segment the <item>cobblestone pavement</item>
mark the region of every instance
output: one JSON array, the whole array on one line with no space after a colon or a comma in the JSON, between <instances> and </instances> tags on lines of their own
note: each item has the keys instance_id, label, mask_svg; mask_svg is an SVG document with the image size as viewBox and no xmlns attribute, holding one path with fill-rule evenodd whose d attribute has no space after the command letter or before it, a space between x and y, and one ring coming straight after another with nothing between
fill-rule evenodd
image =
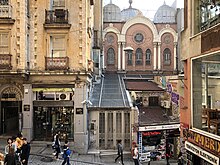
<instances>
[{"instance_id":1,"label":"cobblestone pavement","mask_svg":"<svg viewBox=\"0 0 220 165\"><path fill-rule=\"evenodd\" d=\"M50 145L48 146L45 142L42 142L38 143L31 143L31 154L29 160L29 165L61 165L63 160L61 154L59 160L57 160L53 159L53 154L52 156L53 151ZM114 158L115 160L116 155L108 155L102 156L95 154L80 155L77 153L72 153L70 159L70 164L73 165L120 165L120 162L114 163ZM134 163L130 156L129 151L128 153L124 155L124 164L127 165L134 165ZM0 137L0 152L4 154L4 148L6 144L6 139L1 139ZM166 165L166 160L161 160L163 161L153 161L149 164L151 165ZM170 161L170 165L177 165L176 160L172 160ZM148 163L143 163L143 165L148 165Z\"/></svg>"}]
</instances>

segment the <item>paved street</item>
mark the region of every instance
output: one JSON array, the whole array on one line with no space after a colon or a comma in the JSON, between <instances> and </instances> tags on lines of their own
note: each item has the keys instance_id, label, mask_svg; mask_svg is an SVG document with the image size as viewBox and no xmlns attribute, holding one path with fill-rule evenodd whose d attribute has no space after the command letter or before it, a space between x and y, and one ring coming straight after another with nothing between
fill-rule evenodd
<instances>
[{"instance_id":1,"label":"paved street","mask_svg":"<svg viewBox=\"0 0 220 165\"><path fill-rule=\"evenodd\" d=\"M57 160L53 159L53 151L50 145L48 145L44 142L32 142L31 145L31 154L29 160L29 165L59 165L63 162L61 155L60 156L59 160ZM115 163L114 162L115 157L114 152L111 153L114 155L108 154L110 155L101 156L93 154L84 155L80 155L77 153L72 153L71 156L70 161L71 159L71 165L93 165L91 164L98 165L115 165L120 164L119 162ZM125 152L124 159L124 164L127 165L132 165L134 164L129 152ZM0 139L0 152L4 154L4 147L6 144L6 139ZM164 160L162 161L155 161L150 163L152 165L166 165L166 161ZM171 160L171 165L177 165L176 160ZM143 163L143 165L145 164L147 165L148 163Z\"/></svg>"}]
</instances>

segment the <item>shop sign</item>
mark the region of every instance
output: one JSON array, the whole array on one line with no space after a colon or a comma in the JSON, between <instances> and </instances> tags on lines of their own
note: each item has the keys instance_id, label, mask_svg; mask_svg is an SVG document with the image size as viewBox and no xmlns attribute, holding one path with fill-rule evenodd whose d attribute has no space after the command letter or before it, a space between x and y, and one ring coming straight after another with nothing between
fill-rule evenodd
<instances>
[{"instance_id":1,"label":"shop sign","mask_svg":"<svg viewBox=\"0 0 220 165\"><path fill-rule=\"evenodd\" d=\"M76 114L83 114L83 108L76 108Z\"/></svg>"},{"instance_id":2,"label":"shop sign","mask_svg":"<svg viewBox=\"0 0 220 165\"><path fill-rule=\"evenodd\" d=\"M208 150L209 151L217 155L219 155L220 151L220 140L217 140L215 139L204 135L193 131L194 130L190 130L188 134L188 141L192 142L192 143L196 144L201 147Z\"/></svg>"},{"instance_id":3,"label":"shop sign","mask_svg":"<svg viewBox=\"0 0 220 165\"><path fill-rule=\"evenodd\" d=\"M145 131L160 130L165 130L172 129L176 129L180 127L180 124L174 124L170 125L161 125L151 126L139 127L139 131Z\"/></svg>"},{"instance_id":4,"label":"shop sign","mask_svg":"<svg viewBox=\"0 0 220 165\"><path fill-rule=\"evenodd\" d=\"M198 146L192 144L192 143L186 141L185 144L185 148L189 151L205 160L214 165L219 165L219 158L212 154L204 150L199 147L196 147Z\"/></svg>"},{"instance_id":5,"label":"shop sign","mask_svg":"<svg viewBox=\"0 0 220 165\"><path fill-rule=\"evenodd\" d=\"M161 132L155 131L151 132L142 132L142 135L145 136L150 136L161 135Z\"/></svg>"}]
</instances>

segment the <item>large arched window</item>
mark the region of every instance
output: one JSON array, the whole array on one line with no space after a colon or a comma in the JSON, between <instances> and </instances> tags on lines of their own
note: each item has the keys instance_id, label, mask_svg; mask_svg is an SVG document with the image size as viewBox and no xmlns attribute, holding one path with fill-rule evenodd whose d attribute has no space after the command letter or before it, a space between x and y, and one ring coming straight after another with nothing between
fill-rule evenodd
<instances>
[{"instance_id":1,"label":"large arched window","mask_svg":"<svg viewBox=\"0 0 220 165\"><path fill-rule=\"evenodd\" d=\"M163 53L163 57L164 65L170 65L171 63L171 52L169 48L166 48Z\"/></svg>"},{"instance_id":2,"label":"large arched window","mask_svg":"<svg viewBox=\"0 0 220 165\"><path fill-rule=\"evenodd\" d=\"M143 57L143 52L141 48L138 48L136 51L136 56L135 54L136 59L135 57L136 65L142 65Z\"/></svg>"},{"instance_id":3,"label":"large arched window","mask_svg":"<svg viewBox=\"0 0 220 165\"><path fill-rule=\"evenodd\" d=\"M146 65L150 65L151 63L151 51L152 50L148 49L146 51Z\"/></svg>"},{"instance_id":4,"label":"large arched window","mask_svg":"<svg viewBox=\"0 0 220 165\"><path fill-rule=\"evenodd\" d=\"M107 64L114 64L115 52L113 48L109 48L107 52Z\"/></svg>"}]
</instances>

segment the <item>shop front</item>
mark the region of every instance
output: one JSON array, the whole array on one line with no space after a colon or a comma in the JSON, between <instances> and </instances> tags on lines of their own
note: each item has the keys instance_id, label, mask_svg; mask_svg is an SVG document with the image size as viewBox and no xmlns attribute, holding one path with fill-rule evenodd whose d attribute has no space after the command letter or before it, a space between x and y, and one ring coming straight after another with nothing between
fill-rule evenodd
<instances>
[{"instance_id":1,"label":"shop front","mask_svg":"<svg viewBox=\"0 0 220 165\"><path fill-rule=\"evenodd\" d=\"M60 135L60 139L73 139L74 137L74 86L64 86L66 87L62 88L59 86L47 86L47 88L43 88L40 86L34 85L33 92L34 97L33 100L33 119L34 139L37 140L52 140L55 133L57 133Z\"/></svg>"},{"instance_id":2,"label":"shop front","mask_svg":"<svg viewBox=\"0 0 220 165\"><path fill-rule=\"evenodd\" d=\"M161 125L151 126L139 127L139 139L140 151L142 161L148 161L146 162L153 161L157 161L164 160L166 157L166 147L168 143L170 147L172 153L174 153L176 149L176 142L179 136L179 124L171 124L169 125ZM174 133L175 131L175 135Z\"/></svg>"}]
</instances>

